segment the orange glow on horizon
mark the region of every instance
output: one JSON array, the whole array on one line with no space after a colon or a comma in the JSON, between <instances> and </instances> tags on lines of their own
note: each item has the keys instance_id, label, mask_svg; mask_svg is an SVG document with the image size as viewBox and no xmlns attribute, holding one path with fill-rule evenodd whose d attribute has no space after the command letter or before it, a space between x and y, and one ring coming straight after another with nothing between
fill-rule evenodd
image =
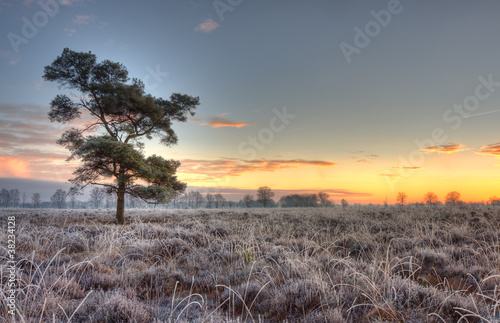
<instances>
[{"instance_id":1,"label":"orange glow on horizon","mask_svg":"<svg viewBox=\"0 0 500 323\"><path fill-rule=\"evenodd\" d=\"M2 166L0 169L0 177L12 177L29 178L30 176L29 168L29 164L25 161L19 158L5 157L0 157L0 163Z\"/></svg>"},{"instance_id":2,"label":"orange glow on horizon","mask_svg":"<svg viewBox=\"0 0 500 323\"><path fill-rule=\"evenodd\" d=\"M277 199L283 195L302 192L307 193L327 192L336 203L345 198L349 203L374 204L382 205L386 198L389 204L395 204L397 192L405 192L408 196L408 203L423 202L426 192L434 192L442 203L447 193L454 191L461 193L461 199L466 202L488 201L490 197L500 196L500 177L497 166L492 161L491 154L480 155L471 151L462 154L425 154L425 159L420 165L405 165L388 158L384 160L378 159L368 163L358 163L356 158L332 161L319 158L311 159L263 159L247 160L235 158L197 159L180 159L182 164L177 173L178 178L189 186L224 189L252 191L261 186L268 186L277 192ZM0 158L0 177L14 177L65 182L72 177L72 172L79 162L66 163L62 158L48 158L34 157L16 158L5 156Z\"/></svg>"}]
</instances>

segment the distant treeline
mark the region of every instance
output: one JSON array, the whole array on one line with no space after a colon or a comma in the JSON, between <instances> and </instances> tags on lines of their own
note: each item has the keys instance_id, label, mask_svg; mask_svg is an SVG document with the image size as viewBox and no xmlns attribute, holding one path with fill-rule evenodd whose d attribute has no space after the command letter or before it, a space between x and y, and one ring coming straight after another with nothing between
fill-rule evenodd
<instances>
[{"instance_id":1,"label":"distant treeline","mask_svg":"<svg viewBox=\"0 0 500 323\"><path fill-rule=\"evenodd\" d=\"M336 205L324 191L317 194L292 194L281 197L278 201L273 200L274 194L269 187L259 187L255 198L253 194L247 194L239 201L229 201L220 193L213 194L209 193L203 194L198 191L192 191L177 196L166 204L149 204L139 198L129 195L125 196L125 208L172 208L185 209L208 208L226 208L279 207L335 207ZM33 208L86 209L116 209L116 194L95 186L90 193L90 198L85 201L78 200L78 194L71 194L61 189L56 190L49 201L42 201L39 192L28 197L26 193L22 193L17 189L1 189L0 194L0 208ZM397 199L398 203L395 205L413 207L434 206L444 205L433 195L430 199L431 193L427 193L425 203L415 203L405 204L406 194L399 192ZM459 193L450 195L453 199L448 196L445 205L468 205L459 199ZM476 205L495 205L500 206L500 199L496 197L491 197L488 203L468 203ZM338 205L345 209L350 204L343 198ZM389 206L385 200L381 206L387 207ZM362 204L352 204L357 207Z\"/></svg>"}]
</instances>

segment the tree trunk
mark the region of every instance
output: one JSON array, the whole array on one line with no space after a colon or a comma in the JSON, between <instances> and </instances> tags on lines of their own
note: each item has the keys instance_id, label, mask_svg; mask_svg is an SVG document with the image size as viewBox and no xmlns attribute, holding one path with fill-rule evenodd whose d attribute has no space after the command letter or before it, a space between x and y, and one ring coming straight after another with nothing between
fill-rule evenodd
<instances>
[{"instance_id":1,"label":"tree trunk","mask_svg":"<svg viewBox=\"0 0 500 323\"><path fill-rule=\"evenodd\" d=\"M117 194L117 203L116 216L117 224L123 225L124 223L125 195L125 183L119 183Z\"/></svg>"}]
</instances>

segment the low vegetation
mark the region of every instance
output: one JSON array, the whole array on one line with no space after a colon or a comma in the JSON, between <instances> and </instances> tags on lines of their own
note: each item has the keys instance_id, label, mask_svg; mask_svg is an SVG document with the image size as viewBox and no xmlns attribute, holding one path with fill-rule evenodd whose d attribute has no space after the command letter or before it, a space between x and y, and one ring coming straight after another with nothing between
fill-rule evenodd
<instances>
[{"instance_id":1,"label":"low vegetation","mask_svg":"<svg viewBox=\"0 0 500 323\"><path fill-rule=\"evenodd\" d=\"M360 322L498 322L500 315L500 207L443 206L414 208L362 207L296 209L176 210L128 210L126 225L116 225L114 212L103 210L1 210L0 222L5 229L8 216L16 215L18 293L17 297L18 321L37 322ZM0 295L0 321L9 322L5 294ZM2 260L1 283L4 292L8 272ZM0 257L7 259L7 247L2 243ZM0 239L6 241L6 230L1 230Z\"/></svg>"}]
</instances>

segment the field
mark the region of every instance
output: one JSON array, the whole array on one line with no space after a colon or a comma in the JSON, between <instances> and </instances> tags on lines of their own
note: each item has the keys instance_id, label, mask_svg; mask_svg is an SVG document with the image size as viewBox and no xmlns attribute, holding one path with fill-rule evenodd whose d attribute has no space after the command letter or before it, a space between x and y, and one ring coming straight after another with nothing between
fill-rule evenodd
<instances>
[{"instance_id":1,"label":"field","mask_svg":"<svg viewBox=\"0 0 500 323\"><path fill-rule=\"evenodd\" d=\"M460 208L422 208L370 207L295 209L270 209L126 210L126 226L115 226L113 210L1 210L2 243L0 321L9 322L6 293L8 271L6 267L7 216L16 215L16 248L19 289L17 296L17 321L36 322L344 322L499 322L500 315L500 208L467 206Z\"/></svg>"}]
</instances>

